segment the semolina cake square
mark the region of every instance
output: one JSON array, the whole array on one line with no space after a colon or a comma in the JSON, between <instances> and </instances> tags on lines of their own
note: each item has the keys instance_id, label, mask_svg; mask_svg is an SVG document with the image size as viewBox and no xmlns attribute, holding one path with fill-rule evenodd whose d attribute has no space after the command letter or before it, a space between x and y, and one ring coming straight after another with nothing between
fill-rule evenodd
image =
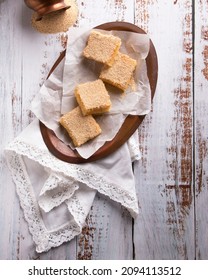
<instances>
[{"instance_id":1,"label":"semolina cake square","mask_svg":"<svg viewBox=\"0 0 208 280\"><path fill-rule=\"evenodd\" d=\"M112 66L110 67L104 66L100 74L99 78L108 83L124 91L128 88L131 83L134 71L137 65L137 61L133 59L127 55L119 52L116 57Z\"/></svg>"},{"instance_id":2,"label":"semolina cake square","mask_svg":"<svg viewBox=\"0 0 208 280\"><path fill-rule=\"evenodd\" d=\"M91 31L91 32L88 38L87 44L83 52L83 56L87 58L92 59L98 62L106 64L110 66L113 62L118 52L121 45L121 39L118 37L112 35L104 34L101 33L97 31Z\"/></svg>"},{"instance_id":3,"label":"semolina cake square","mask_svg":"<svg viewBox=\"0 0 208 280\"><path fill-rule=\"evenodd\" d=\"M78 147L97 136L101 133L101 129L97 122L95 120L91 115L87 116L83 116L83 115L80 108L76 107L71 111L67 113L60 118L60 124L65 128L73 142L74 146Z\"/></svg>"},{"instance_id":4,"label":"semolina cake square","mask_svg":"<svg viewBox=\"0 0 208 280\"><path fill-rule=\"evenodd\" d=\"M99 79L94 81L85 83L78 85L75 89L75 96L84 116L89 115L101 114L110 110L111 104L110 96L109 95L102 80Z\"/></svg>"}]
</instances>

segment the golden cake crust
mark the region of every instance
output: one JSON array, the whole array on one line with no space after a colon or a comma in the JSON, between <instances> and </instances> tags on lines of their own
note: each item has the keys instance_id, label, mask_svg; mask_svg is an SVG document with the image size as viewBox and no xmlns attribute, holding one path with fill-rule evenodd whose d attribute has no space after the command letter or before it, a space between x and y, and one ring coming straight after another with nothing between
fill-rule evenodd
<instances>
[{"instance_id":1,"label":"golden cake crust","mask_svg":"<svg viewBox=\"0 0 208 280\"><path fill-rule=\"evenodd\" d=\"M102 80L99 79L92 82L89 82L78 85L75 89L75 96L80 107L82 111L83 115L90 115L101 114L110 110L111 104L110 97L108 93Z\"/></svg>"},{"instance_id":2,"label":"golden cake crust","mask_svg":"<svg viewBox=\"0 0 208 280\"><path fill-rule=\"evenodd\" d=\"M87 116L83 116L83 115L80 108L76 106L76 108L64 115L60 118L60 123L67 131L75 146L78 147L97 136L101 133L101 129L97 122L95 120L91 115Z\"/></svg>"},{"instance_id":3,"label":"golden cake crust","mask_svg":"<svg viewBox=\"0 0 208 280\"><path fill-rule=\"evenodd\" d=\"M99 78L108 83L112 85L117 87L123 91L127 89L131 83L133 75L133 73L137 65L137 61L133 59L127 55L119 52L116 57L112 66L111 67L107 66L104 66L100 74Z\"/></svg>"},{"instance_id":4,"label":"golden cake crust","mask_svg":"<svg viewBox=\"0 0 208 280\"><path fill-rule=\"evenodd\" d=\"M97 31L93 30L90 34L88 38L87 44L83 52L83 56L87 58L95 60L95 61L109 65L112 65L121 45L121 39L118 37L111 35L109 35L103 34Z\"/></svg>"}]
</instances>

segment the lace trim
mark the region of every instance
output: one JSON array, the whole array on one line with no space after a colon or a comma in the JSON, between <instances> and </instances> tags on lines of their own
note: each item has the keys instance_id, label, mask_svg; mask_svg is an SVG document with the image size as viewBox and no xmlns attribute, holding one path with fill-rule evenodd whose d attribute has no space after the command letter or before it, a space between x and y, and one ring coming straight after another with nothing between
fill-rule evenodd
<instances>
[{"instance_id":1,"label":"lace trim","mask_svg":"<svg viewBox=\"0 0 208 280\"><path fill-rule=\"evenodd\" d=\"M66 163L56 158L50 154L47 150L39 148L30 144L30 145L17 139L12 142L6 150L12 150L33 160L34 160L45 167L50 168L54 172L58 172L58 173L72 177L76 180L83 183L105 195L106 195L113 200L121 204L128 209L132 216L136 217L138 213L138 205L136 195L134 196L119 186L110 182L109 182L102 177L97 175L90 171L85 169L79 165Z\"/></svg>"},{"instance_id":2,"label":"lace trim","mask_svg":"<svg viewBox=\"0 0 208 280\"><path fill-rule=\"evenodd\" d=\"M52 173L48 178L45 183L40 193L39 200L39 206L46 212L48 212L70 198L79 187L76 184L73 178L68 178L70 177L64 178Z\"/></svg>"},{"instance_id":3,"label":"lace trim","mask_svg":"<svg viewBox=\"0 0 208 280\"><path fill-rule=\"evenodd\" d=\"M15 181L17 193L19 197L21 206L23 210L25 219L28 224L30 232L36 245L36 252L41 253L47 251L53 247L59 246L63 243L71 240L77 235L81 233L82 227L75 222L76 221L71 221L52 231L48 231L45 226L41 217L38 204L37 205L36 201L31 183L27 173L25 165L20 155L7 150L6 152L8 164L14 181Z\"/></svg>"},{"instance_id":4,"label":"lace trim","mask_svg":"<svg viewBox=\"0 0 208 280\"><path fill-rule=\"evenodd\" d=\"M73 216L76 223L82 228L85 222L86 216L86 214L76 195L75 193L70 199L70 202L69 200L65 202L67 206L69 211L72 215Z\"/></svg>"}]
</instances>

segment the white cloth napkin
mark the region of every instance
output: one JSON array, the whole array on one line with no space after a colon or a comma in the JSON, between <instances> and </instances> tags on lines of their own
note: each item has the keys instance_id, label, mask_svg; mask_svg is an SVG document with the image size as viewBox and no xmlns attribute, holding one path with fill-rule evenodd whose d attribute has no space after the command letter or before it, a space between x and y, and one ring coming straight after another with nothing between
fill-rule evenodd
<instances>
[{"instance_id":1,"label":"white cloth napkin","mask_svg":"<svg viewBox=\"0 0 208 280\"><path fill-rule=\"evenodd\" d=\"M132 161L140 158L137 135L136 133L120 148L112 154L105 158L92 163L78 164L72 164L61 161L52 155L48 150L43 141L39 128L39 122L36 118L5 150L7 160L13 179L15 183L21 206L31 234L36 245L36 251L40 253L60 245L64 242L69 241L81 232L97 191L107 196L114 201L124 206L131 214L134 218L138 213L138 206L135 188L135 183L132 168Z\"/></svg>"},{"instance_id":2,"label":"white cloth napkin","mask_svg":"<svg viewBox=\"0 0 208 280\"><path fill-rule=\"evenodd\" d=\"M32 103L32 111L37 117L6 149L6 158L14 181L24 215L35 243L37 252L43 252L48 250L72 239L81 232L97 191L113 200L114 202L119 203L131 213L132 217L136 217L138 213L138 206L135 188L135 183L132 168L132 162L140 158L139 144L137 132L121 147L112 154L95 162L82 164L72 164L61 161L52 155L48 150L42 138L39 127L39 119L41 121L56 132L60 132L60 126L58 122L60 117L63 89L63 72L65 60L63 59L50 77L44 84Z\"/></svg>"}]
</instances>

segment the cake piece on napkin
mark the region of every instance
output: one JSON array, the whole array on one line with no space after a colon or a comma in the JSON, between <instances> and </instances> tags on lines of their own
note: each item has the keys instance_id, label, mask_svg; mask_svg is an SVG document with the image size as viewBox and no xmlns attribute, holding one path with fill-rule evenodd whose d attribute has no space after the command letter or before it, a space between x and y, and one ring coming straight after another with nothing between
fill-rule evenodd
<instances>
[{"instance_id":1,"label":"cake piece on napkin","mask_svg":"<svg viewBox=\"0 0 208 280\"><path fill-rule=\"evenodd\" d=\"M108 93L102 80L98 79L98 80L91 82L84 83L79 85L75 88L75 96L78 103L84 116L88 115L101 114L110 110L111 104L110 97Z\"/></svg>"},{"instance_id":2,"label":"cake piece on napkin","mask_svg":"<svg viewBox=\"0 0 208 280\"><path fill-rule=\"evenodd\" d=\"M90 34L88 38L87 45L84 50L83 53L84 57L95 60L95 61L103 63L108 65L112 65L121 45L121 39L118 37L111 35L106 35L99 32L93 30Z\"/></svg>"},{"instance_id":3,"label":"cake piece on napkin","mask_svg":"<svg viewBox=\"0 0 208 280\"><path fill-rule=\"evenodd\" d=\"M61 117L60 120L61 125L66 129L73 142L74 145L78 147L97 136L101 133L101 129L97 122L95 120L91 115L87 116L83 116L83 115L80 108L78 107L77 107Z\"/></svg>"},{"instance_id":4,"label":"cake piece on napkin","mask_svg":"<svg viewBox=\"0 0 208 280\"><path fill-rule=\"evenodd\" d=\"M124 91L128 88L131 83L133 75L133 73L137 65L137 61L133 59L127 55L119 52L117 55L113 64L111 67L107 66L104 66L100 74L99 78L108 83Z\"/></svg>"}]
</instances>

